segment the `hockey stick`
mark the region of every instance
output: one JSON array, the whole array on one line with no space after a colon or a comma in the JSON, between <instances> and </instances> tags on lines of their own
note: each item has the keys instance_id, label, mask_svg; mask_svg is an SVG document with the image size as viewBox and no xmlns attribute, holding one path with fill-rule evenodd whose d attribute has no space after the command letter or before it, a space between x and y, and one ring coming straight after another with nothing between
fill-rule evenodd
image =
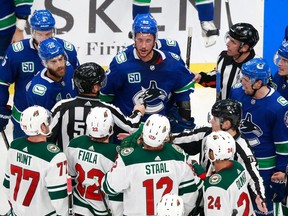
<instances>
[{"instance_id":1,"label":"hockey stick","mask_svg":"<svg viewBox=\"0 0 288 216\"><path fill-rule=\"evenodd\" d=\"M67 186L68 202L68 214L69 216L73 216L74 215L73 212L73 201L72 186L72 181L71 176L68 175L67 180Z\"/></svg>"},{"instance_id":2,"label":"hockey stick","mask_svg":"<svg viewBox=\"0 0 288 216\"><path fill-rule=\"evenodd\" d=\"M229 0L225 0L226 11L227 15L228 24L229 28L233 25L231 17L231 13L230 8Z\"/></svg>"},{"instance_id":3,"label":"hockey stick","mask_svg":"<svg viewBox=\"0 0 288 216\"><path fill-rule=\"evenodd\" d=\"M102 189L101 191L101 187L97 179L94 177L95 183L98 189L99 193L101 197L105 207L108 214L108 216L112 216L111 210L109 208L104 195L103 194Z\"/></svg>"},{"instance_id":4,"label":"hockey stick","mask_svg":"<svg viewBox=\"0 0 288 216\"><path fill-rule=\"evenodd\" d=\"M220 100L221 98L221 73L220 71L216 71L216 101Z\"/></svg>"},{"instance_id":5,"label":"hockey stick","mask_svg":"<svg viewBox=\"0 0 288 216\"><path fill-rule=\"evenodd\" d=\"M186 59L186 64L189 69L190 67L190 60L191 54L192 38L192 27L189 27L188 30L187 44Z\"/></svg>"},{"instance_id":6,"label":"hockey stick","mask_svg":"<svg viewBox=\"0 0 288 216\"><path fill-rule=\"evenodd\" d=\"M4 130L4 129L1 131L1 134L5 144L7 151L10 147L5 131Z\"/></svg>"},{"instance_id":7,"label":"hockey stick","mask_svg":"<svg viewBox=\"0 0 288 216\"><path fill-rule=\"evenodd\" d=\"M237 209L233 209L232 214L231 216L236 216L238 214L238 210Z\"/></svg>"}]
</instances>

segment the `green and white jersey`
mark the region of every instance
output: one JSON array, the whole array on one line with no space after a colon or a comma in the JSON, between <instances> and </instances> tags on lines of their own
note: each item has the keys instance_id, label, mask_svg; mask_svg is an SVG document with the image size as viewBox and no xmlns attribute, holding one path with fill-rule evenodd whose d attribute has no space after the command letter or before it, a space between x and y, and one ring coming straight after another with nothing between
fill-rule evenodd
<instances>
[{"instance_id":1,"label":"green and white jersey","mask_svg":"<svg viewBox=\"0 0 288 216\"><path fill-rule=\"evenodd\" d=\"M123 192L123 199L124 215L155 215L156 211L156 205L164 194L169 193L173 193L182 197L185 209L185 216L195 207L195 203L198 195L198 190L202 187L203 183L195 174L187 163L187 156L181 148L173 144L166 143L161 151L152 151L146 150L141 147L129 148L122 149L113 167L105 176L102 181L102 188L105 193L109 195L114 195Z\"/></svg>"},{"instance_id":2,"label":"green and white jersey","mask_svg":"<svg viewBox=\"0 0 288 216\"><path fill-rule=\"evenodd\" d=\"M12 205L15 214L20 216L29 215L68 215L67 182L67 160L65 155L55 144L48 142L44 142L34 143L30 142L24 138L20 138L13 141L7 155L6 174L5 172L4 186L7 190L8 198Z\"/></svg>"},{"instance_id":3,"label":"green and white jersey","mask_svg":"<svg viewBox=\"0 0 288 216\"><path fill-rule=\"evenodd\" d=\"M103 177L112 167L118 153L116 152L117 145L105 143L98 143L90 140L89 136L83 135L79 137L72 139L69 144L67 150L67 156L69 163L69 173L75 180L76 184L73 191L73 201L74 199L73 211L76 213L87 216L92 215L107 215L107 212L98 189L96 185L96 180L100 185Z\"/></svg>"},{"instance_id":4,"label":"green and white jersey","mask_svg":"<svg viewBox=\"0 0 288 216\"><path fill-rule=\"evenodd\" d=\"M237 210L237 215L250 216L255 215L251 200L247 186L249 181L249 176L246 171L241 164L236 161L231 161L231 166L228 167L214 174L205 180L204 187L204 209L205 215L232 215L234 209L235 214Z\"/></svg>"}]
</instances>

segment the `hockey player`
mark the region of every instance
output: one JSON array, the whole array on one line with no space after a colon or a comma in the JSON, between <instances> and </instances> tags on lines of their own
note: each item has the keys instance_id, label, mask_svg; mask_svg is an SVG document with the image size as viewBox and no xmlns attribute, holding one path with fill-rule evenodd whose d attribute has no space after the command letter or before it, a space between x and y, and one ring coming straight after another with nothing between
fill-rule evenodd
<instances>
[{"instance_id":1,"label":"hockey player","mask_svg":"<svg viewBox=\"0 0 288 216\"><path fill-rule=\"evenodd\" d=\"M214 8L213 1L211 0L195 0L196 5L198 12L198 17L201 25L202 31L202 35L204 38L205 42L205 46L208 47L214 45L216 42L216 40L219 35L219 31L215 26L213 19L214 21ZM140 14L150 13L150 8L151 0L133 0L132 9L133 21L139 13Z\"/></svg>"},{"instance_id":2,"label":"hockey player","mask_svg":"<svg viewBox=\"0 0 288 216\"><path fill-rule=\"evenodd\" d=\"M255 58L242 65L242 73L243 75L241 83L233 88L231 92L231 98L238 100L242 105L243 114L241 122L240 129L244 136L247 138L252 149L255 154L259 167L260 174L264 181L265 193L267 199L268 215L273 215L273 205L272 201L277 195L277 190L272 189L276 186L271 181L271 176L276 172L285 172L286 166L288 163L288 135L287 131L288 123L288 103L283 96L268 85L269 78L271 74L270 69L265 59ZM257 209L256 211L257 215L262 215Z\"/></svg>"},{"instance_id":3,"label":"hockey player","mask_svg":"<svg viewBox=\"0 0 288 216\"><path fill-rule=\"evenodd\" d=\"M3 185L7 190L8 199L11 204L12 209L16 215L68 215L67 180L67 160L65 154L61 152L59 148L51 142L47 142L47 137L50 133L49 123L51 119L50 112L42 107L38 106L31 106L23 111L20 118L20 122L21 128L28 137L26 138L20 138L12 141L10 149L8 151L5 176Z\"/></svg>"},{"instance_id":4,"label":"hockey player","mask_svg":"<svg viewBox=\"0 0 288 216\"><path fill-rule=\"evenodd\" d=\"M11 43L14 43L24 39L24 37L23 33L28 17L31 13L31 7L33 3L33 0L24 0L20 1L8 0L3 0L1 1L0 24L0 62L3 58L6 50Z\"/></svg>"},{"instance_id":5,"label":"hockey player","mask_svg":"<svg viewBox=\"0 0 288 216\"><path fill-rule=\"evenodd\" d=\"M194 84L192 80L195 76L186 68L182 59L177 55L169 52L157 50L153 48L157 39L157 24L155 19L149 14L142 14L133 24L133 28L135 47L122 52L116 55L110 64L107 77L107 85L101 89L101 99L104 101L109 101L120 108L123 113L127 115L131 110L135 104L139 104L144 100L147 106L144 121L153 113L166 114L166 103L172 96L177 105L180 114L183 119L191 119L190 114L190 94L194 89Z\"/></svg>"},{"instance_id":6,"label":"hockey player","mask_svg":"<svg viewBox=\"0 0 288 216\"><path fill-rule=\"evenodd\" d=\"M193 171L187 162L188 156L181 148L166 142L169 138L170 127L169 120L164 116L157 114L153 114L144 122L142 137L143 142L140 145L140 147L122 149L113 167L102 179L102 188L105 193L109 195L116 195L123 192L123 202L124 210L123 215L155 215L156 211L156 204L160 201L161 197L167 193L179 194L183 200L186 216L195 207L195 203L198 195L198 191L202 186L202 182Z\"/></svg>"},{"instance_id":7,"label":"hockey player","mask_svg":"<svg viewBox=\"0 0 288 216\"><path fill-rule=\"evenodd\" d=\"M167 193L169 194L165 194L157 204L157 211L156 216L184 216L184 206L183 201L181 197L175 194Z\"/></svg>"},{"instance_id":8,"label":"hockey player","mask_svg":"<svg viewBox=\"0 0 288 216\"><path fill-rule=\"evenodd\" d=\"M38 47L38 53L41 60L45 68L36 75L26 86L27 90L27 94L26 94L28 105L38 105L43 107L49 110L51 110L56 103L57 102L63 99L73 98L77 95L77 91L74 86L73 79L74 68L69 62L64 48L57 40L52 38L48 38L40 43Z\"/></svg>"},{"instance_id":9,"label":"hockey player","mask_svg":"<svg viewBox=\"0 0 288 216\"><path fill-rule=\"evenodd\" d=\"M51 126L53 132L49 140L55 142L65 153L66 151L68 142L78 136L87 134L85 124L87 115L93 107L103 107L108 109L111 111L115 125L127 132L132 132L138 128L142 116L145 112L145 105L136 105L130 109L130 117L127 117L116 107L108 103L100 102L98 95L101 88L106 82L106 77L105 72L102 67L95 63L89 62L81 65L74 71L73 80L80 94L74 98L59 101L53 108L52 111L53 118Z\"/></svg>"},{"instance_id":10,"label":"hockey player","mask_svg":"<svg viewBox=\"0 0 288 216\"><path fill-rule=\"evenodd\" d=\"M83 135L70 141L67 151L67 156L69 164L69 173L75 180L76 184L74 188L74 200L73 212L77 214L88 216L89 215L107 215L107 209L106 209L102 199L101 192L98 188L105 173L109 171L113 165L118 151L116 149L117 145L109 144L109 138L113 133L114 120L111 112L108 108L102 107L96 107L91 109L91 110L87 117L86 122L88 135ZM112 212L113 215L120 215L116 212Z\"/></svg>"},{"instance_id":11,"label":"hockey player","mask_svg":"<svg viewBox=\"0 0 288 216\"><path fill-rule=\"evenodd\" d=\"M249 23L237 23L230 27L229 32L225 35L227 50L221 52L218 57L216 69L208 73L202 72L196 75L195 81L205 87L216 87L216 72L221 72L221 81L220 79L221 86L221 90L220 99L226 99L229 97L230 91L233 85L237 83L240 83L242 74L241 73L241 68L242 64L246 62L255 57L255 52L253 48L257 43L259 39L258 31Z\"/></svg>"},{"instance_id":12,"label":"hockey player","mask_svg":"<svg viewBox=\"0 0 288 216\"><path fill-rule=\"evenodd\" d=\"M222 130L228 132L235 139L236 145L236 151L234 155L233 159L243 165L250 177L249 186L251 190L250 195L253 201L257 205L261 212L267 213L267 209L265 203L265 191L262 178L259 173L258 166L257 162L247 140L240 134L239 128L241 117L242 111L241 104L234 100L230 99L226 99L217 101L212 107L211 112L213 117L210 121L213 127L203 127L197 128L190 132L185 132L178 134L173 134L173 143L178 145L185 150L184 151L190 155L196 155L200 153L200 163L209 175L211 169L209 161L205 153L207 137L212 131L217 131Z\"/></svg>"},{"instance_id":13,"label":"hockey player","mask_svg":"<svg viewBox=\"0 0 288 216\"><path fill-rule=\"evenodd\" d=\"M55 20L49 10L36 10L33 14L30 19L32 38L23 40L17 43L10 45L0 66L0 131L2 131L8 123L8 121L11 115L11 110L6 106L9 98L9 93L8 89L11 84L15 83L15 88L12 113L12 121L14 125L13 132L13 137L15 138L20 137L25 135L20 128L19 122L20 120L21 112L28 107L26 96L26 90L25 88L28 82L31 81L36 73L44 68L38 55L38 46L41 41L54 36L55 32ZM76 68L78 64L77 54L73 45L66 41L56 38L57 41L62 44L72 66Z\"/></svg>"},{"instance_id":14,"label":"hockey player","mask_svg":"<svg viewBox=\"0 0 288 216\"><path fill-rule=\"evenodd\" d=\"M273 83L275 86L275 90L277 90L287 101L288 99L288 41L286 41L282 43L274 57L274 63L278 66L278 70L277 73L274 74L273 79Z\"/></svg>"},{"instance_id":15,"label":"hockey player","mask_svg":"<svg viewBox=\"0 0 288 216\"><path fill-rule=\"evenodd\" d=\"M247 186L249 179L245 170L241 164L235 161L231 160L235 151L235 142L233 138L229 133L222 131L213 132L207 137L205 153L215 168L215 172L210 177L206 179L203 187L204 193L204 209L205 215L254 215L253 207Z\"/></svg>"}]
</instances>

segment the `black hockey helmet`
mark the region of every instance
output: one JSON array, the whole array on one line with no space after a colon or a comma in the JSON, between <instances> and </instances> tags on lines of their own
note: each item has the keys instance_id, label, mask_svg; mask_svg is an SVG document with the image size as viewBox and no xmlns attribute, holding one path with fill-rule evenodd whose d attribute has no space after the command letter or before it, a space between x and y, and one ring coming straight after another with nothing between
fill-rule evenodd
<instances>
[{"instance_id":1,"label":"black hockey helmet","mask_svg":"<svg viewBox=\"0 0 288 216\"><path fill-rule=\"evenodd\" d=\"M100 84L98 85L103 86L106 80L106 77L104 69L99 65L95 63L91 62L89 62L81 65L75 69L73 77L74 82L78 89L79 93L92 93L92 89L93 85Z\"/></svg>"},{"instance_id":2,"label":"black hockey helmet","mask_svg":"<svg viewBox=\"0 0 288 216\"><path fill-rule=\"evenodd\" d=\"M250 49L251 49L256 45L259 40L259 36L258 32L251 24L247 23L237 23L231 26L228 34L233 38L239 41L249 45Z\"/></svg>"},{"instance_id":3,"label":"black hockey helmet","mask_svg":"<svg viewBox=\"0 0 288 216\"><path fill-rule=\"evenodd\" d=\"M238 128L239 124L241 120L242 114L242 110L241 105L238 101L230 99L223 99L225 100L220 100L215 102L215 103L212 107L212 111L211 111L213 116L220 118L220 123L222 124L225 120L229 120L231 123L231 127L235 129Z\"/></svg>"}]
</instances>

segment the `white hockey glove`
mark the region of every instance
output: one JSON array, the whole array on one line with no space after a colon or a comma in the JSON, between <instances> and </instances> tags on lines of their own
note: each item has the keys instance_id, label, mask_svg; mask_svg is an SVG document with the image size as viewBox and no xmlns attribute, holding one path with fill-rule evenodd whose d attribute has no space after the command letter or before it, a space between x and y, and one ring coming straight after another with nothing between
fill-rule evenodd
<instances>
[{"instance_id":1,"label":"white hockey glove","mask_svg":"<svg viewBox=\"0 0 288 216\"><path fill-rule=\"evenodd\" d=\"M204 42L206 47L209 47L217 43L216 42L216 41L219 35L219 31L216 27L213 21L203 21L199 24L201 24L202 32L202 37L204 38Z\"/></svg>"}]
</instances>

